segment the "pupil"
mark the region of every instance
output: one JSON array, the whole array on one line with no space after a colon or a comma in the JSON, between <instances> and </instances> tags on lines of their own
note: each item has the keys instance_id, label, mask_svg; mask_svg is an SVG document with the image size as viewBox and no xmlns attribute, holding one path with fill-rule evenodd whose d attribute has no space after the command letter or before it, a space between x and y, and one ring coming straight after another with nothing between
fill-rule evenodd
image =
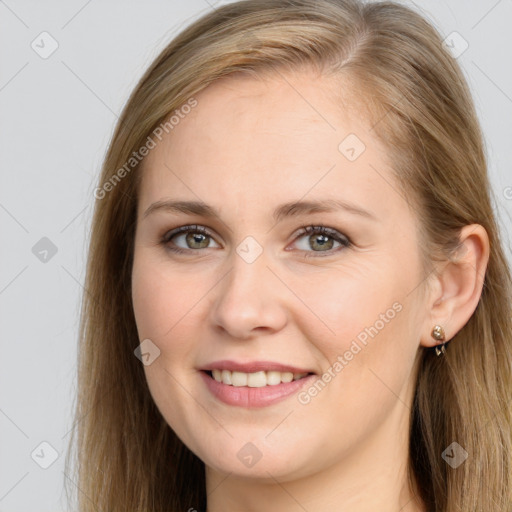
<instances>
[{"instance_id":1,"label":"pupil","mask_svg":"<svg viewBox=\"0 0 512 512\"><path fill-rule=\"evenodd\" d=\"M330 240L330 237L325 235L313 235L313 245L316 244L321 248L328 247L326 248L331 248L334 240Z\"/></svg>"},{"instance_id":2,"label":"pupil","mask_svg":"<svg viewBox=\"0 0 512 512\"><path fill-rule=\"evenodd\" d=\"M205 240L207 245L206 235L199 233L189 233L187 236L187 242L191 242L190 243L192 246L197 243L202 249L205 245L204 244ZM203 245L201 245L201 242L203 242Z\"/></svg>"}]
</instances>

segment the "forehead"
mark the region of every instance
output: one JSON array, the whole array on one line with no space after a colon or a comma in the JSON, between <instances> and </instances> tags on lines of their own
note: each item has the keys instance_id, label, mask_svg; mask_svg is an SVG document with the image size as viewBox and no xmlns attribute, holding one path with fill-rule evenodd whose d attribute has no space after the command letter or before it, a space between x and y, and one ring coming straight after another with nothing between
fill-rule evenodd
<instances>
[{"instance_id":1,"label":"forehead","mask_svg":"<svg viewBox=\"0 0 512 512\"><path fill-rule=\"evenodd\" d=\"M320 199L328 193L330 198L338 195L368 205L382 203L380 213L385 214L392 206L389 197L392 178L386 151L370 130L371 126L364 113L350 97L350 92L340 79L320 77L310 72L302 72L256 78L238 74L218 80L196 95L197 104L157 145L144 160L139 213L151 202L164 198L201 200L222 208L232 203L239 213L250 205L254 208L263 208L269 204L299 199L307 194L307 199ZM387 187L388 201L379 201L379 195Z\"/></svg>"}]
</instances>

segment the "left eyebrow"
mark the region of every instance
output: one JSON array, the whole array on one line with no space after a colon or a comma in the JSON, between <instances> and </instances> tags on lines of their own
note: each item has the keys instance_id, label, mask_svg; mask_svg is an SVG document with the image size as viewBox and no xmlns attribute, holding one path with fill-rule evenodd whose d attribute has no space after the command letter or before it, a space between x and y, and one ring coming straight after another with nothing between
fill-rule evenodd
<instances>
[{"instance_id":1,"label":"left eyebrow","mask_svg":"<svg viewBox=\"0 0 512 512\"><path fill-rule=\"evenodd\" d=\"M315 213L343 210L354 215L362 216L369 219L378 220L377 216L373 213L345 200L333 199L327 199L320 201L292 201L278 206L273 213L274 221L277 223L288 217L293 217ZM163 200L152 203L143 214L143 218L157 211L175 212L196 215L210 218L219 217L219 212L213 207L201 201L184 201Z\"/></svg>"},{"instance_id":2,"label":"left eyebrow","mask_svg":"<svg viewBox=\"0 0 512 512\"><path fill-rule=\"evenodd\" d=\"M336 199L327 199L320 201L297 201L286 203L281 205L274 211L273 216L276 223L280 222L284 217L292 217L322 212L333 212L339 210L343 210L354 215L362 216L373 220L377 220L377 216L373 213L364 209L357 205L344 200Z\"/></svg>"}]
</instances>

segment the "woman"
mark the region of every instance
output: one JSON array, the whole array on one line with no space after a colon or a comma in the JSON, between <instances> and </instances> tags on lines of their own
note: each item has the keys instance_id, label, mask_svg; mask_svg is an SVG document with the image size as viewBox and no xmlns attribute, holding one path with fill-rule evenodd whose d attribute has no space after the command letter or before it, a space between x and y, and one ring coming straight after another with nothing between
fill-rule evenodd
<instances>
[{"instance_id":1,"label":"woman","mask_svg":"<svg viewBox=\"0 0 512 512\"><path fill-rule=\"evenodd\" d=\"M76 433L80 511L104 510L313 511L510 511L511 502L511 279L493 215L481 132L464 75L433 27L411 9L389 2L363 4L353 0L253 0L226 5L201 18L175 38L148 69L127 103L114 134L97 188L82 318Z\"/></svg>"}]
</instances>

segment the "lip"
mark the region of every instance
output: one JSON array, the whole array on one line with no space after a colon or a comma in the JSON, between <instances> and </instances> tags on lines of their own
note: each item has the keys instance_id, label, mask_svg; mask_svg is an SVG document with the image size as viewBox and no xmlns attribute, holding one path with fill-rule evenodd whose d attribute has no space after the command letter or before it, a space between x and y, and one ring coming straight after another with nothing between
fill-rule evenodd
<instances>
[{"instance_id":1,"label":"lip","mask_svg":"<svg viewBox=\"0 0 512 512\"><path fill-rule=\"evenodd\" d=\"M200 368L202 371L211 371L215 369L222 370L236 371L246 373L254 373L260 371L267 371L290 372L295 374L302 373L316 373L311 370L282 364L280 363L268 361L256 361L241 363L230 360L220 360L208 364Z\"/></svg>"},{"instance_id":2,"label":"lip","mask_svg":"<svg viewBox=\"0 0 512 512\"><path fill-rule=\"evenodd\" d=\"M246 408L250 409L266 407L281 401L297 393L300 389L309 384L318 376L312 374L297 380L286 383L281 383L277 385L253 388L246 386L237 387L218 382L205 371L198 371L201 377L211 395L216 399L227 405Z\"/></svg>"}]
</instances>

